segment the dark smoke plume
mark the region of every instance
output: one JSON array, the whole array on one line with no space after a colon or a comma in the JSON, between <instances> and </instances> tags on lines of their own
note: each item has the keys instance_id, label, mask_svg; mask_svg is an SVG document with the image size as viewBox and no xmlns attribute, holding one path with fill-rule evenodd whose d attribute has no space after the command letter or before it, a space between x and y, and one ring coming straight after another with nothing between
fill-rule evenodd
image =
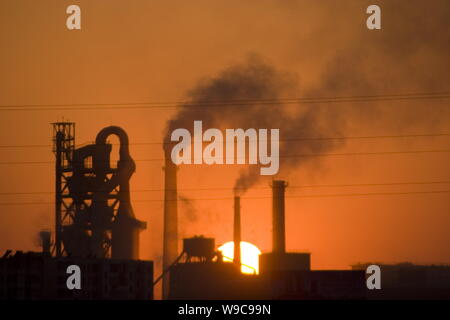
<instances>
[{"instance_id":1,"label":"dark smoke plume","mask_svg":"<svg viewBox=\"0 0 450 320\"><path fill-rule=\"evenodd\" d=\"M358 123L370 127L375 119L383 124L383 128L389 132L400 132L412 126L436 130L439 125L449 119L449 111L446 105L436 106L428 109L426 104L416 105L412 107L408 104L367 102L361 103L347 103L338 107L331 103L312 104L302 103L292 108L279 102L284 97L328 97L333 93L339 96L350 94L354 96L376 94L387 91L382 82L372 78L370 74L363 71L364 61L356 54L346 53L336 55L322 76L320 86L299 91L295 75L278 71L258 57L252 55L245 63L227 68L214 78L201 81L189 94L189 106L182 108L168 124L165 139L170 142L170 133L177 128L192 128L193 120L203 120L203 130L210 128L240 128L244 129L253 128L280 129L280 171L284 174L308 161L317 161L321 158L298 155L325 153L343 145L346 140L325 138L342 136L349 123ZM240 173L234 187L235 194L240 195L267 176L260 176L260 165L247 165ZM244 106L232 103L241 100L247 101ZM263 103L250 103L248 100L266 101ZM427 80L416 82L426 87ZM292 139L301 138L293 142Z\"/></svg>"},{"instance_id":2,"label":"dark smoke plume","mask_svg":"<svg viewBox=\"0 0 450 320\"><path fill-rule=\"evenodd\" d=\"M290 151L287 150L288 142L282 140L286 138L299 137L314 137L318 138L337 134L339 130L339 124L320 109L313 106L302 105L293 112L285 106L279 104L278 99L297 92L297 84L296 77L291 74L280 72L256 56L250 56L245 63L230 67L224 70L216 77L202 81L189 93L189 105L179 111L173 119L169 121L165 138L166 143L170 142L170 133L177 128L192 128L193 120L202 120L204 131L208 128L240 128L244 129L253 128L280 129L280 170L287 171L299 165L310 158L305 157L287 157L290 153L314 153L325 152L337 146L340 142L329 140L305 140L300 143L289 144ZM242 194L262 178L259 165L250 165L241 171L240 175L235 184L234 190L236 194ZM227 106L207 105L208 101L209 102L231 103ZM245 105L233 105L233 102L246 100ZM248 102L252 100L259 100L253 104ZM196 104L207 106L196 108ZM294 145L296 150L291 150Z\"/></svg>"},{"instance_id":3,"label":"dark smoke plume","mask_svg":"<svg viewBox=\"0 0 450 320\"><path fill-rule=\"evenodd\" d=\"M338 47L330 47L327 51L328 57L317 70L321 70L318 83L308 83L307 87L299 87L294 73L280 72L257 56L252 56L244 63L227 68L214 77L199 82L188 94L188 100L194 104L203 104L211 101L224 103L239 100L272 100L272 104L250 104L243 106L215 106L182 108L168 124L165 139L170 141L170 132L177 128L192 128L193 120L203 120L203 128L280 128L280 171L285 174L307 161L317 161L320 157L290 157L289 155L327 152L342 145L346 140L319 139L325 137L338 137L355 130L400 134L405 131L416 133L427 132L441 132L444 124L450 122L450 111L447 100L422 100L345 103L302 104L291 107L277 103L279 99L296 97L338 97L419 93L450 92L449 54L450 50L450 30L448 22L450 7L447 0L437 0L432 2L416 1L383 3L383 30L374 33L363 27L340 31L349 35ZM243 193L261 179L258 165L249 165L244 168L235 184L235 193ZM335 30L336 11L331 10L332 17L319 23L328 30ZM357 2L347 4L349 12L362 11L364 4ZM296 141L282 141L290 138L316 138ZM342 3L329 2L329 6L346 6ZM315 42L322 42L318 34ZM423 12L433 12L432 16ZM303 56L299 50L299 60ZM300 42L301 46L309 44Z\"/></svg>"}]
</instances>

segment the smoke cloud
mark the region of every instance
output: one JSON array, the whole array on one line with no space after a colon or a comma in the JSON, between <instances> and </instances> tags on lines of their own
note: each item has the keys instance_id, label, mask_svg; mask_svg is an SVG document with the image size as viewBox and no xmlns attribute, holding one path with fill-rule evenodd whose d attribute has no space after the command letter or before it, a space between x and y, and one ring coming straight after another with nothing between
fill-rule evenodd
<instances>
[{"instance_id":1,"label":"smoke cloud","mask_svg":"<svg viewBox=\"0 0 450 320\"><path fill-rule=\"evenodd\" d=\"M449 107L443 103L429 106L427 100L408 103L379 101L341 103L338 107L333 103L310 104L304 103L288 107L281 102L286 98L315 97L363 96L431 92L449 92L450 77L447 71L450 66L446 56L450 49L450 35L448 25L449 7L446 1L426 3L383 3L383 30L377 33L361 27L349 33L340 31L347 36L336 47L328 48L329 55L316 83L309 82L307 86L300 87L296 70L280 71L256 54L249 56L245 62L226 68L213 77L201 80L187 95L190 106L181 109L168 123L165 138L168 143L172 131L178 128L191 128L194 120L203 120L203 128L280 128L280 170L283 175L307 162L319 163L320 157L293 156L314 153L325 153L342 146L346 140L323 138L344 136L349 126L372 128L376 125L386 132L400 133L412 127L421 129L434 130L449 120ZM234 188L235 194L242 194L262 179L259 165L248 165L241 171ZM266 100L272 103L249 103L244 106L233 106L235 100ZM334 18L322 21L325 29L333 29ZM231 106L206 105L208 102L230 103ZM395 13L401 12L405 20L398 24ZM422 14L425 6L436 14L432 16ZM352 3L349 7L359 6L363 9L364 4ZM307 138L296 141L288 141L293 138ZM438 33L440 37L433 38L429 35Z\"/></svg>"},{"instance_id":2,"label":"smoke cloud","mask_svg":"<svg viewBox=\"0 0 450 320\"><path fill-rule=\"evenodd\" d=\"M280 167L285 171L296 167L309 158L301 157L282 157L292 152L287 152L288 142L283 140L295 137L314 137L318 138L336 134L339 130L338 123L314 106L302 105L299 109L293 110L280 103L279 99L297 92L298 87L296 75L277 70L266 62L260 57L253 55L248 57L244 63L229 67L221 72L215 77L200 82L189 94L189 105L182 109L168 124L165 143L170 142L170 133L177 128L191 128L194 120L202 120L204 128L240 128L244 129L253 128L257 129L264 128L269 129L280 128ZM240 175L235 184L234 190L236 194L242 194L261 179L259 165L250 165L241 171ZM317 139L319 140L306 140L295 144L295 153L314 153L323 152L335 148L339 143L335 141ZM222 106L208 105L207 102L218 102L230 105ZM245 105L233 105L233 102L245 100ZM254 104L251 100L258 100Z\"/></svg>"}]
</instances>

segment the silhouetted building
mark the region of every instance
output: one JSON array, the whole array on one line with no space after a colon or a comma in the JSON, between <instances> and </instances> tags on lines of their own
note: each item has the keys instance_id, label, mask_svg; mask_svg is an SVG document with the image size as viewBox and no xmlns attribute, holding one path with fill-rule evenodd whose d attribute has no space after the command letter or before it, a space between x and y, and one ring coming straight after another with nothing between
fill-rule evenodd
<instances>
[{"instance_id":1,"label":"silhouetted building","mask_svg":"<svg viewBox=\"0 0 450 320\"><path fill-rule=\"evenodd\" d=\"M339 270L319 270L315 271L310 268L310 253L280 253L272 252L261 254L259 258L259 267L261 280L264 284L267 297L271 299L362 299L365 295L365 271Z\"/></svg>"},{"instance_id":2,"label":"silhouetted building","mask_svg":"<svg viewBox=\"0 0 450 320\"><path fill-rule=\"evenodd\" d=\"M273 299L365 299L365 272L361 271L343 270L318 270L316 271L278 271L267 273L261 277L264 283L268 298Z\"/></svg>"},{"instance_id":3,"label":"silhouetted building","mask_svg":"<svg viewBox=\"0 0 450 320\"><path fill-rule=\"evenodd\" d=\"M283 271L310 271L310 253L283 253L271 252L261 254L259 258L259 264L261 274L272 272Z\"/></svg>"},{"instance_id":4,"label":"silhouetted building","mask_svg":"<svg viewBox=\"0 0 450 320\"><path fill-rule=\"evenodd\" d=\"M214 239L195 237L183 240L184 246L183 253L167 271L171 273L169 299L364 299L366 286L365 271L355 270L344 270L310 271L310 253L293 253L273 252L260 255L259 275L247 275L241 273L241 266L235 263L223 262L222 257L219 252L214 252ZM186 257L182 263L182 256Z\"/></svg>"},{"instance_id":5,"label":"silhouetted building","mask_svg":"<svg viewBox=\"0 0 450 320\"><path fill-rule=\"evenodd\" d=\"M249 275L245 275L240 272L240 267L233 263L205 261L206 262L195 262L177 263L171 270L169 299L264 299L266 296L261 280L258 276Z\"/></svg>"},{"instance_id":6,"label":"silhouetted building","mask_svg":"<svg viewBox=\"0 0 450 320\"><path fill-rule=\"evenodd\" d=\"M367 290L366 296L370 299L450 299L450 266L446 265L417 265L410 263L391 264L369 263L352 265L352 270L366 270L368 266L374 264L379 266L381 270L381 290Z\"/></svg>"},{"instance_id":7,"label":"silhouetted building","mask_svg":"<svg viewBox=\"0 0 450 320\"><path fill-rule=\"evenodd\" d=\"M281 180L273 180L272 185L272 252L261 254L259 258L259 269L260 275L243 275L240 271L240 255L234 255L234 263L223 263L221 255L214 251L214 240L197 237L189 239L184 239L184 249L182 254L167 271L170 275L170 299L365 299L366 286L365 271L355 270L347 270L311 271L311 258L309 253L286 252L285 237L285 190L287 183ZM240 242L240 197L234 197L234 243ZM179 263L183 254L187 255L186 263ZM197 256L197 261L191 260L190 256Z\"/></svg>"},{"instance_id":8,"label":"silhouetted building","mask_svg":"<svg viewBox=\"0 0 450 320\"><path fill-rule=\"evenodd\" d=\"M53 135L55 160L55 253L56 257L69 256L85 257L90 255L103 258L126 259L139 259L139 233L146 228L146 223L136 219L131 203L130 192L130 180L136 169L136 165L129 152L129 141L127 133L121 128L116 126L111 126L104 128L98 133L94 144L90 144L75 148L75 124L71 122L55 122L53 126ZM114 163L111 159L112 144L108 143L108 138L114 134L119 140L119 160Z\"/></svg>"},{"instance_id":9,"label":"silhouetted building","mask_svg":"<svg viewBox=\"0 0 450 320\"><path fill-rule=\"evenodd\" d=\"M327 270L313 271L306 269L304 264L291 264L292 267L276 268L275 259L269 270L265 269L268 264L260 264L260 275L245 275L240 272L240 267L233 263L208 261L177 263L171 268L170 299L365 299L366 289L365 271L353 270Z\"/></svg>"},{"instance_id":10,"label":"silhouetted building","mask_svg":"<svg viewBox=\"0 0 450 320\"><path fill-rule=\"evenodd\" d=\"M26 252L17 251L14 255L7 251L0 260L0 299L28 300L55 299L95 299L99 300L106 299L135 299L142 300L153 299L153 261L148 261L95 258L77 258L65 257L61 258L51 257L48 253ZM67 288L66 281L69 276L66 272L69 265L78 265L81 270L81 290Z\"/></svg>"}]
</instances>

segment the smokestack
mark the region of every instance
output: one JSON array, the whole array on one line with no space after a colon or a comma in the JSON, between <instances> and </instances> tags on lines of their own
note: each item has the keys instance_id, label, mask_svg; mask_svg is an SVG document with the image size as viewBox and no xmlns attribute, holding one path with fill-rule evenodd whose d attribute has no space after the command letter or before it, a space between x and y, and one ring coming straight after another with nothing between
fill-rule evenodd
<instances>
[{"instance_id":1,"label":"smokestack","mask_svg":"<svg viewBox=\"0 0 450 320\"><path fill-rule=\"evenodd\" d=\"M272 213L273 235L273 244L272 253L285 253L285 189L287 185L285 181L281 180L274 180L272 183Z\"/></svg>"},{"instance_id":2,"label":"smokestack","mask_svg":"<svg viewBox=\"0 0 450 320\"><path fill-rule=\"evenodd\" d=\"M240 197L235 195L234 200L234 224L233 233L234 249L234 253L233 262L238 265L239 265L240 268L241 262L241 248L240 244L241 240L241 227L240 206Z\"/></svg>"},{"instance_id":3,"label":"smokestack","mask_svg":"<svg viewBox=\"0 0 450 320\"><path fill-rule=\"evenodd\" d=\"M177 166L171 161L170 152L166 151L165 158L165 182L164 205L164 228L163 251L163 272L178 258L178 235L177 228L178 230L177 213ZM163 278L162 287L163 299L167 299L169 296L170 273L168 272Z\"/></svg>"},{"instance_id":4,"label":"smokestack","mask_svg":"<svg viewBox=\"0 0 450 320\"><path fill-rule=\"evenodd\" d=\"M44 230L40 232L39 235L41 242L42 249L42 253L51 255L50 254L51 242L51 232L49 231Z\"/></svg>"}]
</instances>

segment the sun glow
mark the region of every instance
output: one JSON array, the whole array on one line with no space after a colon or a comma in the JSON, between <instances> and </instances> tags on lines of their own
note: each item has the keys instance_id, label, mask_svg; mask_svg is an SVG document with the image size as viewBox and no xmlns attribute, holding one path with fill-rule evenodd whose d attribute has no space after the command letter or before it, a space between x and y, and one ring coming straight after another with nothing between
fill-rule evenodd
<instances>
[{"instance_id":1,"label":"sun glow","mask_svg":"<svg viewBox=\"0 0 450 320\"><path fill-rule=\"evenodd\" d=\"M259 274L259 256L261 252L256 246L248 242L241 241L240 246L241 244L241 272L247 274ZM223 257L223 261L227 262L231 262L233 260L234 252L234 243L235 242L231 241L224 244L217 249L222 252Z\"/></svg>"}]
</instances>

